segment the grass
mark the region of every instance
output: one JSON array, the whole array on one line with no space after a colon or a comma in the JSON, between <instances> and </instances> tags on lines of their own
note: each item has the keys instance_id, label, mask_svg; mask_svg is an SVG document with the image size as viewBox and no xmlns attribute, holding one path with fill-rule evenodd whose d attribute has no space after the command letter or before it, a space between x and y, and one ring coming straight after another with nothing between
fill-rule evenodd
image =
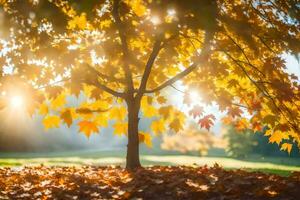
<instances>
[{"instance_id":1,"label":"grass","mask_svg":"<svg viewBox=\"0 0 300 200\"><path fill-rule=\"evenodd\" d=\"M293 171L300 171L300 158L271 158L273 157L264 158L254 155L245 160L241 160L225 157L203 157L188 155L160 155L142 154L141 159L142 165L190 165L194 164L199 165L206 165L211 166L217 163L227 169L244 169L250 171L260 171L266 173L276 174L284 176L288 176ZM46 153L0 153L0 167L9 166L11 167L29 165L38 165L42 164L47 165L68 165L66 166L75 165L109 165L113 164L120 165L124 165L125 161L125 155L123 151L115 152L117 151L80 151L76 152Z\"/></svg>"}]
</instances>

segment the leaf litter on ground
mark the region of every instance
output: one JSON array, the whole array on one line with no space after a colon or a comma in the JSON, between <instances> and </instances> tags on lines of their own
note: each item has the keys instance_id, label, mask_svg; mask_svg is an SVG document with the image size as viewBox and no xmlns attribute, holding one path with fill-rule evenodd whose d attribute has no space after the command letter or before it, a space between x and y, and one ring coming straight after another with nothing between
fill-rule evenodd
<instances>
[{"instance_id":1,"label":"leaf litter on ground","mask_svg":"<svg viewBox=\"0 0 300 200\"><path fill-rule=\"evenodd\" d=\"M130 172L118 166L80 166L68 167L42 166L8 167L0 168L0 199L39 199L43 200L50 199L120 199L161 199L165 200L172 199L208 199L212 200L223 199L297 199L300 195L300 172L294 172L288 177L266 174L259 172L249 172L242 170L225 170L216 164L214 167L200 166L156 166L143 168Z\"/></svg>"}]
</instances>

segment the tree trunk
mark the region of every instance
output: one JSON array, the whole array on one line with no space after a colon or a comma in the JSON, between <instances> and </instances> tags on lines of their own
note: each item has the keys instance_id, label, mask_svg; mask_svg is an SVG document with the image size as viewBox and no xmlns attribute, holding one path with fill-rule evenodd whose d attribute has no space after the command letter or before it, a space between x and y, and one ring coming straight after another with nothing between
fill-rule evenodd
<instances>
[{"instance_id":1,"label":"tree trunk","mask_svg":"<svg viewBox=\"0 0 300 200\"><path fill-rule=\"evenodd\" d=\"M131 170L141 167L139 156L139 141L138 132L139 116L138 118L140 107L140 102L135 99L130 99L132 100L127 100L128 112L128 143L127 148L126 165L126 169Z\"/></svg>"}]
</instances>

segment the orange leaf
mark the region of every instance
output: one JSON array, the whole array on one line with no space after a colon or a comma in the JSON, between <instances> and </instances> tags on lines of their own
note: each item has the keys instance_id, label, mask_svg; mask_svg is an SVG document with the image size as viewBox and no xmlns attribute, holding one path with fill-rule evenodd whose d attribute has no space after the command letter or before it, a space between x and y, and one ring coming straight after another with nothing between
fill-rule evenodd
<instances>
[{"instance_id":1,"label":"orange leaf","mask_svg":"<svg viewBox=\"0 0 300 200\"><path fill-rule=\"evenodd\" d=\"M90 136L94 131L94 133L98 133L99 132L98 128L94 122L83 120L85 121L82 121L78 123L79 129L79 131L84 133L87 137L91 137Z\"/></svg>"},{"instance_id":2,"label":"orange leaf","mask_svg":"<svg viewBox=\"0 0 300 200\"><path fill-rule=\"evenodd\" d=\"M198 123L201 127L202 128L206 128L208 131L213 124L214 119L215 121L215 116L211 114L209 115L207 115L198 121Z\"/></svg>"},{"instance_id":3,"label":"orange leaf","mask_svg":"<svg viewBox=\"0 0 300 200\"><path fill-rule=\"evenodd\" d=\"M241 117L241 114L244 112L238 107L232 107L234 108L229 108L228 111L228 115L232 116L233 118L237 117Z\"/></svg>"},{"instance_id":4,"label":"orange leaf","mask_svg":"<svg viewBox=\"0 0 300 200\"><path fill-rule=\"evenodd\" d=\"M284 143L281 145L281 149L279 150L287 151L290 155L292 147L292 144L287 143Z\"/></svg>"},{"instance_id":5,"label":"orange leaf","mask_svg":"<svg viewBox=\"0 0 300 200\"><path fill-rule=\"evenodd\" d=\"M67 125L69 127L70 127L73 121L70 109L66 109L66 110L62 112L60 116Z\"/></svg>"}]
</instances>

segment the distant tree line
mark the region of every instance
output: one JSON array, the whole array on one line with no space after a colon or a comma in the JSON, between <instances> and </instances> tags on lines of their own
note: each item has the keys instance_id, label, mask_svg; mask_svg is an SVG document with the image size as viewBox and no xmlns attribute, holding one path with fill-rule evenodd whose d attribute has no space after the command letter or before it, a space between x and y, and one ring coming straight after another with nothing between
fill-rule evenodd
<instances>
[{"instance_id":1,"label":"distant tree line","mask_svg":"<svg viewBox=\"0 0 300 200\"><path fill-rule=\"evenodd\" d=\"M290 154L285 151L279 151L278 144L274 143L269 143L269 138L264 135L266 130L259 132L254 132L251 130L246 130L241 132L236 130L232 127L229 127L227 132L224 134L224 138L226 139L228 143L226 149L227 155L238 158L245 158L252 154L258 154L263 156L280 157L300 157L300 153L296 143L288 141L293 144Z\"/></svg>"}]
</instances>

